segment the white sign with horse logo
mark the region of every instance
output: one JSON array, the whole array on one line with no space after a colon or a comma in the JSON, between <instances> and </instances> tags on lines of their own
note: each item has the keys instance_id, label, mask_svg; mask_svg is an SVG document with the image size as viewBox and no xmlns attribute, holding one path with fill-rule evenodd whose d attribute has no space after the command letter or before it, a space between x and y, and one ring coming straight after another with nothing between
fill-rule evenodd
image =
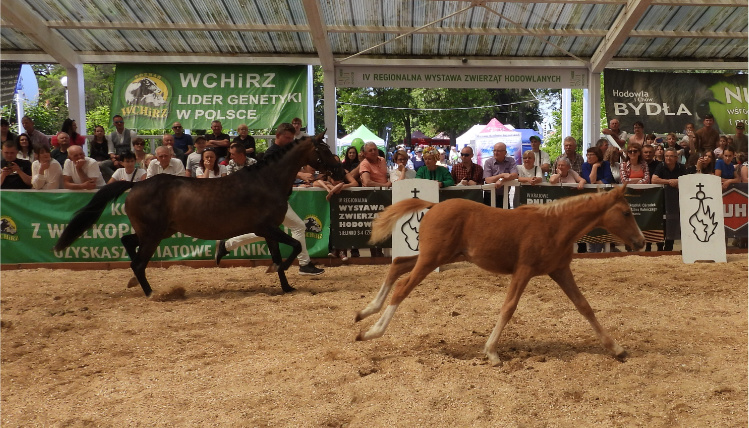
<instances>
[{"instance_id":1,"label":"white sign with horse logo","mask_svg":"<svg viewBox=\"0 0 749 428\"><path fill-rule=\"evenodd\" d=\"M418 255L418 241L420 222L427 210L423 210L404 217L398 220L392 234L392 252L393 258L407 256ZM439 203L439 186L438 182L432 180L418 179L406 179L394 182L392 188L392 203L394 204L402 200L413 198L418 198L425 201Z\"/></svg>"},{"instance_id":2,"label":"white sign with horse logo","mask_svg":"<svg viewBox=\"0 0 749 428\"><path fill-rule=\"evenodd\" d=\"M727 262L721 180L720 177L707 174L691 174L682 176L678 178L682 250L683 263L693 263L697 261Z\"/></svg>"}]
</instances>

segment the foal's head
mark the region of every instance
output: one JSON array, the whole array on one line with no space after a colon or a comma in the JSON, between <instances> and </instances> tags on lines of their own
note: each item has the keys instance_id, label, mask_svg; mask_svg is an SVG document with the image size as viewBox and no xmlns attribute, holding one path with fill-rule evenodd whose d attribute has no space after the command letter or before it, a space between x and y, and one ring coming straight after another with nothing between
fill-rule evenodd
<instances>
[{"instance_id":1,"label":"foal's head","mask_svg":"<svg viewBox=\"0 0 749 428\"><path fill-rule=\"evenodd\" d=\"M330 175L335 179L339 181L345 179L345 172L340 162L327 144L323 140L326 131L324 131L314 136L303 137L302 140L311 140L313 147L313 151L310 155L308 164L319 171L325 172Z\"/></svg>"},{"instance_id":2,"label":"foal's head","mask_svg":"<svg viewBox=\"0 0 749 428\"><path fill-rule=\"evenodd\" d=\"M603 214L603 224L606 229L621 239L627 245L636 250L641 249L645 244L645 239L639 227L636 222L630 207L625 197L626 185L623 185L612 190L605 195L606 203L609 207Z\"/></svg>"}]
</instances>

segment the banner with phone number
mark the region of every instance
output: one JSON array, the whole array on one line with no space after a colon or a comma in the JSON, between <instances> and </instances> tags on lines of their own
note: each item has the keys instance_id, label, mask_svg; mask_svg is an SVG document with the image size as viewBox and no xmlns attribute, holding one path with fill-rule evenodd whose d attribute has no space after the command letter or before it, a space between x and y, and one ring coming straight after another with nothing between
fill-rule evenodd
<instances>
[{"instance_id":1,"label":"banner with phone number","mask_svg":"<svg viewBox=\"0 0 749 428\"><path fill-rule=\"evenodd\" d=\"M122 236L132 233L130 224L124 209L125 194L106 208L98 222L71 246L59 252L52 249L64 228L75 212L91 200L93 192L41 191L13 191L3 190L0 194L0 199L2 227L0 231L0 264L79 262L109 262L130 260L120 241ZM329 210L324 191L294 191L289 201L295 211L305 223L307 246L311 257L324 257L328 251L329 229ZM152 260L159 261L190 260L209 260L214 258L215 240L201 240L177 233L172 237L162 240ZM270 255L265 240L238 248L224 258L228 259L269 259ZM290 254L291 247L280 245L284 258Z\"/></svg>"}]
</instances>

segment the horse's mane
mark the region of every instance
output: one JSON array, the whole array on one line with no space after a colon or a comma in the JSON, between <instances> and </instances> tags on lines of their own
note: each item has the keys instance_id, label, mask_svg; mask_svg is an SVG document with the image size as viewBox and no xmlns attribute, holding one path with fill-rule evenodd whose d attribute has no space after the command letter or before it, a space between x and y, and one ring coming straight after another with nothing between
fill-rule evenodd
<instances>
[{"instance_id":1,"label":"horse's mane","mask_svg":"<svg viewBox=\"0 0 749 428\"><path fill-rule=\"evenodd\" d=\"M589 202L593 202L604 197L609 193L606 192L602 192L598 193L588 193L560 199L547 204L539 205L525 205L519 208L527 207L537 209L542 214L546 216L557 215L570 208L582 209L590 206Z\"/></svg>"}]
</instances>

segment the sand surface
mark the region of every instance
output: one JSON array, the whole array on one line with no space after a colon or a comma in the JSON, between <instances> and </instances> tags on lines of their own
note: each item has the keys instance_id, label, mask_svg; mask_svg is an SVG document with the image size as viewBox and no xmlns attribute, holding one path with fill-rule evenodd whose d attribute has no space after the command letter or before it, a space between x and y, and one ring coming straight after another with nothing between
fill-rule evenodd
<instances>
[{"instance_id":1,"label":"sand surface","mask_svg":"<svg viewBox=\"0 0 749 428\"><path fill-rule=\"evenodd\" d=\"M147 300L139 288L126 289L130 270L84 271L38 269L1 271L1 421L3 426L120 426L449 427L631 427L747 427L747 255L730 255L728 264L682 264L680 256L575 259L572 266L579 285L603 326L630 355L625 363L608 356L587 322L548 276L531 280L515 315L503 333L498 350L504 364L493 368L481 351L497 319L510 276L494 276L467 263L456 263L429 277L403 302L384 337L366 342L353 341L360 330L372 326L379 314L354 324L354 315L373 299L389 266L331 266L322 277L301 277L293 267L288 279L300 291L282 296L276 275L265 275L265 268L150 268L148 272L156 297Z\"/></svg>"}]
</instances>

